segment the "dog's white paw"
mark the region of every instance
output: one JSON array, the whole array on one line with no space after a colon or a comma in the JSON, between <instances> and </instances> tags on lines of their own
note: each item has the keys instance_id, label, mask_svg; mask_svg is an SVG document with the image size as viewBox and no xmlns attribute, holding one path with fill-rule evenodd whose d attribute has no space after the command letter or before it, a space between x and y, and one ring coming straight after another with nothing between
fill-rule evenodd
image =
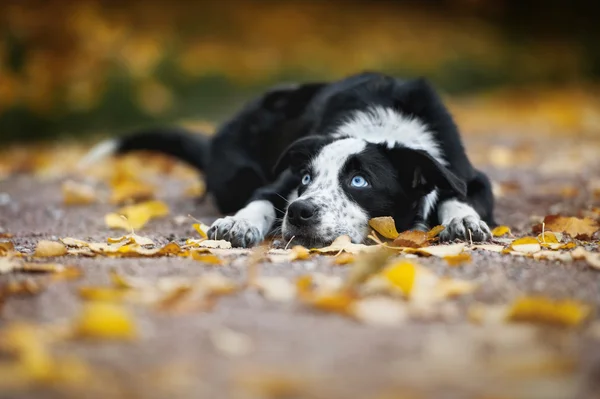
<instances>
[{"instance_id":1,"label":"dog's white paw","mask_svg":"<svg viewBox=\"0 0 600 399\"><path fill-rule=\"evenodd\" d=\"M230 241L233 247L251 247L258 244L265 238L258 227L253 225L249 220L232 216L226 216L215 221L207 232L207 236L211 239L220 239Z\"/></svg>"},{"instance_id":2,"label":"dog's white paw","mask_svg":"<svg viewBox=\"0 0 600 399\"><path fill-rule=\"evenodd\" d=\"M471 240L477 242L487 241L491 240L492 236L491 232L487 224L478 217L474 216L467 216L463 217L457 217L452 219L448 224L444 225L445 229L439 235L441 241L452 241L457 239L462 240Z\"/></svg>"}]
</instances>

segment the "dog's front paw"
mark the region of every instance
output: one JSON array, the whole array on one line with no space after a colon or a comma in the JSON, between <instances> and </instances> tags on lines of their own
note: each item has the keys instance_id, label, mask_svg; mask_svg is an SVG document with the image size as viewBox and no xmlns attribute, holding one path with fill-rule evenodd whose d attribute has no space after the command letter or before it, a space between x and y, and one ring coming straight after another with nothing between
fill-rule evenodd
<instances>
[{"instance_id":1,"label":"dog's front paw","mask_svg":"<svg viewBox=\"0 0 600 399\"><path fill-rule=\"evenodd\" d=\"M467 216L463 217L457 217L451 220L448 224L444 225L445 229L439 235L441 241L452 241L457 239L464 240L470 240L478 242L487 241L491 240L492 236L491 232L487 224L479 218L475 216Z\"/></svg>"},{"instance_id":2,"label":"dog's front paw","mask_svg":"<svg viewBox=\"0 0 600 399\"><path fill-rule=\"evenodd\" d=\"M259 228L255 226L247 219L237 218L233 216L227 216L227 217L216 220L207 232L207 236L211 239L220 239L230 241L233 247L250 247L256 245L261 242L264 238Z\"/></svg>"}]
</instances>

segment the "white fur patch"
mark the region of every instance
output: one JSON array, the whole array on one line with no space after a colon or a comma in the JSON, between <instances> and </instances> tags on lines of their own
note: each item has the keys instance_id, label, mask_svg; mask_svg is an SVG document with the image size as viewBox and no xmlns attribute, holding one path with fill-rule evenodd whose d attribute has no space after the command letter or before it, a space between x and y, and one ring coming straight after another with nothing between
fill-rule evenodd
<instances>
[{"instance_id":1,"label":"white fur patch","mask_svg":"<svg viewBox=\"0 0 600 399\"><path fill-rule=\"evenodd\" d=\"M417 118L404 115L390 108L378 107L374 107L366 111L356 111L349 120L340 126L333 136L349 136L359 138L371 143L384 143L391 148L398 144L402 145L408 148L425 151L436 160L443 165L447 164L442 151L426 124Z\"/></svg>"},{"instance_id":2,"label":"white fur patch","mask_svg":"<svg viewBox=\"0 0 600 399\"><path fill-rule=\"evenodd\" d=\"M438 211L438 217L442 225L447 225L454 219L464 219L470 216L480 220L479 214L469 205L463 202L454 199L443 201L439 206Z\"/></svg>"},{"instance_id":3,"label":"white fur patch","mask_svg":"<svg viewBox=\"0 0 600 399\"><path fill-rule=\"evenodd\" d=\"M115 154L117 150L120 142L116 139L112 139L101 142L93 147L78 163L77 168L82 169L89 167L93 164L98 162L103 159L111 156Z\"/></svg>"},{"instance_id":4,"label":"white fur patch","mask_svg":"<svg viewBox=\"0 0 600 399\"><path fill-rule=\"evenodd\" d=\"M338 128L334 136L349 136L359 138L371 143L384 143L390 148L399 144L412 149L425 151L443 166L448 164L439 145L425 123L415 117L406 116L390 108L374 107L369 110L355 112L349 120ZM425 221L435 207L439 194L434 190L424 198L421 208L421 215Z\"/></svg>"},{"instance_id":5,"label":"white fur patch","mask_svg":"<svg viewBox=\"0 0 600 399\"><path fill-rule=\"evenodd\" d=\"M362 242L367 232L368 215L361 207L350 199L343 190L339 180L340 170L351 155L359 153L365 149L367 143L363 140L352 138L338 140L324 147L312 161L312 169L314 173L311 183L297 200L309 200L319 208L320 222L313 235L325 242L331 241L341 235L349 235L354 242ZM284 236L292 227L287 224L287 218L285 218L282 225Z\"/></svg>"},{"instance_id":6,"label":"white fur patch","mask_svg":"<svg viewBox=\"0 0 600 399\"><path fill-rule=\"evenodd\" d=\"M430 213L434 208L438 199L438 190L434 190L431 192L423 198L423 201L421 213L422 218L426 221Z\"/></svg>"},{"instance_id":7,"label":"white fur patch","mask_svg":"<svg viewBox=\"0 0 600 399\"><path fill-rule=\"evenodd\" d=\"M259 229L263 236L267 234L271 228L275 220L276 216L275 210L271 202L267 200L257 200L251 202L243 208L237 212L234 216L235 219L243 219L248 221L253 226Z\"/></svg>"}]
</instances>

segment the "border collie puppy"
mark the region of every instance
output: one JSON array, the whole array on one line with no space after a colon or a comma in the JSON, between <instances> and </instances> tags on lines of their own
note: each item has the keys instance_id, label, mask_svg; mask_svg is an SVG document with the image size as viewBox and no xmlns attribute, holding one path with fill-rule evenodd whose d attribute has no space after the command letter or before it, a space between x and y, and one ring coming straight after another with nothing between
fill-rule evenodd
<instances>
[{"instance_id":1,"label":"border collie puppy","mask_svg":"<svg viewBox=\"0 0 600 399\"><path fill-rule=\"evenodd\" d=\"M488 178L472 166L466 155L457 129L449 113L432 87L424 79L402 80L381 74L367 72L329 83L314 83L276 87L250 102L232 119L223 125L213 137L191 134L180 129L148 130L99 144L83 161L84 165L110 154L120 154L135 150L154 150L172 155L204 171L208 193L212 194L220 211L229 215L215 221L208 232L210 238L229 240L234 246L249 247L260 243L268 234L281 231L284 240L310 247L326 245L342 234L350 236L353 242L362 242L369 232L368 221L372 217L393 216L398 231L413 229L426 230L441 223L445 228L440 235L441 240L464 240L485 241L491 238L489 226L495 225L493 217L494 200Z\"/></svg>"}]
</instances>

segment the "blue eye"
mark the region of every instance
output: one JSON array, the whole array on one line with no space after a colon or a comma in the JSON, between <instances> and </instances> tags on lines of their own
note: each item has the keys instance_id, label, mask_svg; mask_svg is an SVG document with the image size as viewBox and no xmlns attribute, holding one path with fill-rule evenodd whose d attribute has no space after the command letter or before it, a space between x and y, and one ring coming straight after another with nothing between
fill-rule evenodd
<instances>
[{"instance_id":1,"label":"blue eye","mask_svg":"<svg viewBox=\"0 0 600 399\"><path fill-rule=\"evenodd\" d=\"M310 174L306 173L308 174L303 175L302 179L301 181L302 185L307 185L311 182L311 178Z\"/></svg>"},{"instance_id":2,"label":"blue eye","mask_svg":"<svg viewBox=\"0 0 600 399\"><path fill-rule=\"evenodd\" d=\"M351 185L354 187L361 188L366 187L369 185L367 181L364 177L360 175L357 175L353 177L351 181Z\"/></svg>"}]
</instances>

